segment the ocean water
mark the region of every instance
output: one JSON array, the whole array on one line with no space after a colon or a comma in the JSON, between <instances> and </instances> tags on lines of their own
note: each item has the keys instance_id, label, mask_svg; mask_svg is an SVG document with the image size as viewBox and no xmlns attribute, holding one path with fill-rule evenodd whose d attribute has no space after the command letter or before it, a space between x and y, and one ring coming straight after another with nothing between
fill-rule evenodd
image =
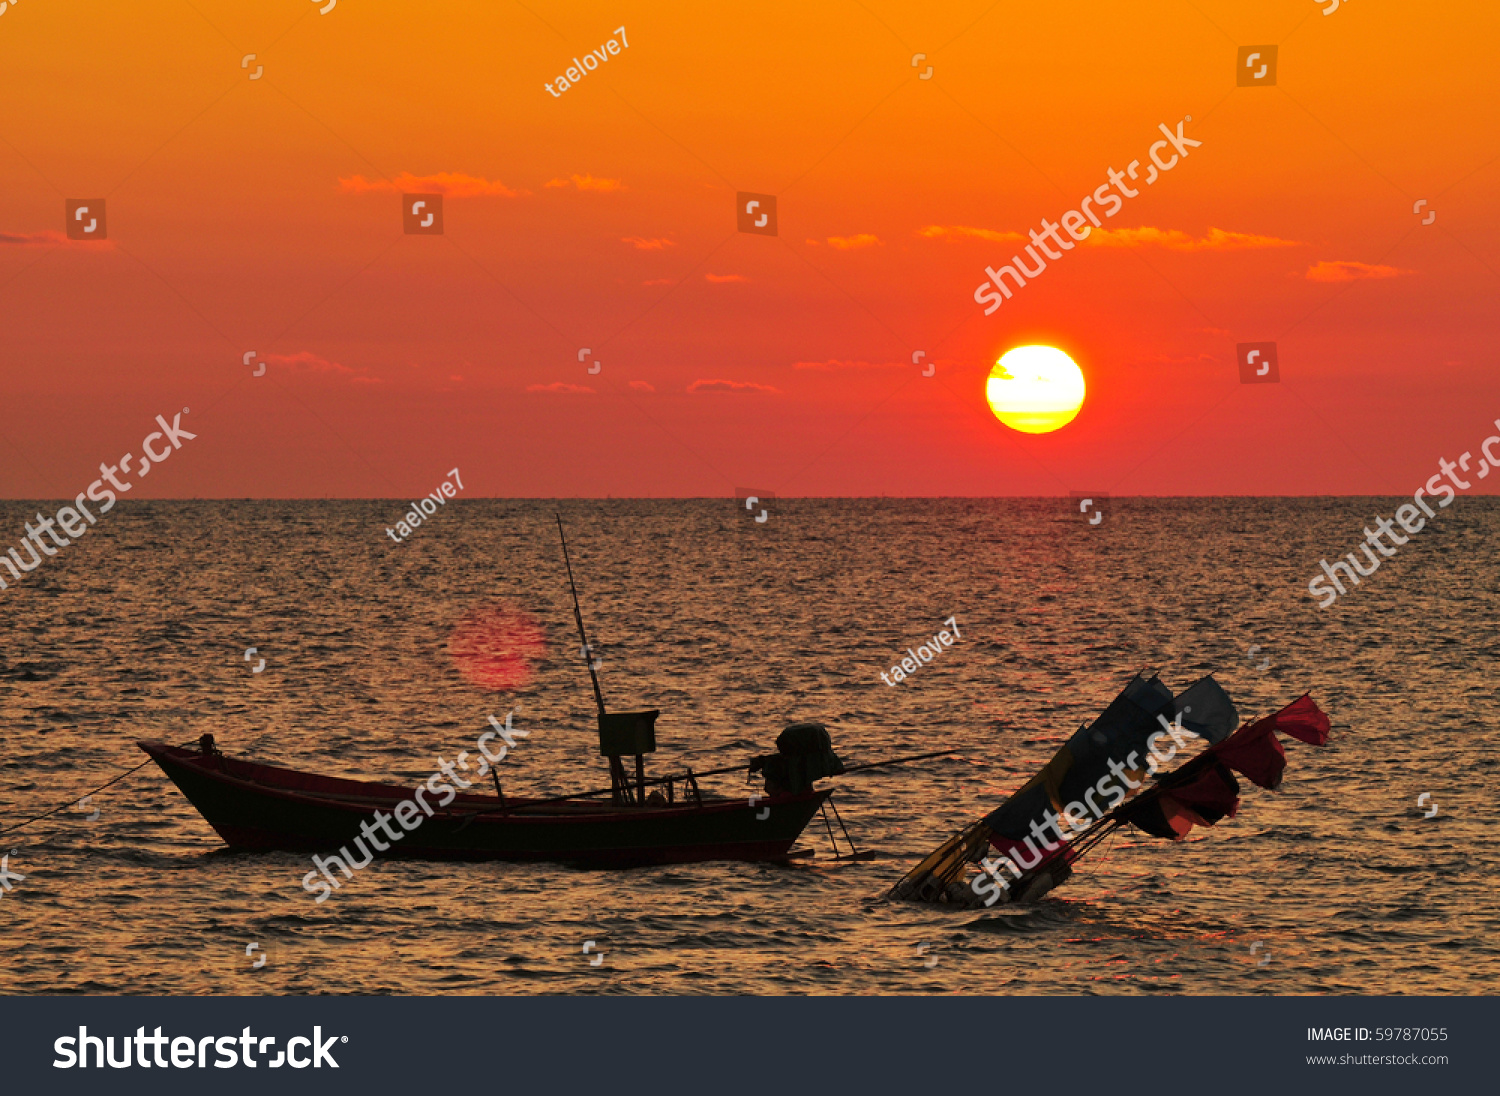
<instances>
[{"instance_id":1,"label":"ocean water","mask_svg":"<svg viewBox=\"0 0 1500 1096\"><path fill-rule=\"evenodd\" d=\"M503 763L507 792L553 794L606 784L552 514L561 512L609 705L662 708L652 770L728 766L770 749L786 722L820 719L848 764L951 747L955 757L837 778L836 804L868 861L836 863L817 819L800 842L817 856L787 865L716 863L595 873L562 866L378 861L320 905L301 886L306 856L231 853L154 765L62 813L0 837L15 882L0 897L0 993L318 994L745 993L780 994L1481 994L1500 984L1496 889L1497 545L1500 511L1492 499L1463 497L1329 610L1305 592L1320 559L1353 550L1367 522L1396 510L1392 499L1107 499L1103 522L1090 527L1071 500L776 500L760 524L731 501L453 501L399 546L386 537L397 502L127 502L0 597L0 828L78 797L143 759L137 738L182 742L212 731L225 752L336 775L415 782L476 740L492 714L530 732ZM1034 906L964 911L881 900L909 865L1023 782L1138 669L1149 667L1178 689L1213 671L1252 720L1310 691L1335 724L1326 749L1289 741L1286 784L1274 795L1245 783L1240 815L1177 843L1122 835L1083 862L1073 880ZM532 617L547 638L530 680L509 693L467 684L447 648L455 623L487 605ZM954 615L961 638L905 682L888 687L879 675ZM45 503L0 502L0 530L16 530ZM719 794L745 794L742 776L704 782Z\"/></svg>"}]
</instances>

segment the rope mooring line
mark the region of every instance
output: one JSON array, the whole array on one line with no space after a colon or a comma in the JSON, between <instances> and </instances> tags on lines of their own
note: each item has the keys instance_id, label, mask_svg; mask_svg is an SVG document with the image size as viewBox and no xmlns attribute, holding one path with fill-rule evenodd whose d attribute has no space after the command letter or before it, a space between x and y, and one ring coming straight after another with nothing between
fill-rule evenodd
<instances>
[{"instance_id":1,"label":"rope mooring line","mask_svg":"<svg viewBox=\"0 0 1500 1096\"><path fill-rule=\"evenodd\" d=\"M90 797L123 780L143 768L153 763L153 759L148 757L145 761L92 790L70 800L41 814L0 830L0 836L19 829L32 823L49 817L78 803L83 799ZM182 744L178 748L184 748L197 742L197 738Z\"/></svg>"}]
</instances>

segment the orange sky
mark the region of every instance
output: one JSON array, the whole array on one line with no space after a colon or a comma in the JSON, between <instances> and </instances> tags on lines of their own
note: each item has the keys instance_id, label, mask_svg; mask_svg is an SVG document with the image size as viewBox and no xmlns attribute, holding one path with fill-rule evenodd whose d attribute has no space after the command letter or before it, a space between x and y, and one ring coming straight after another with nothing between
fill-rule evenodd
<instances>
[{"instance_id":1,"label":"orange sky","mask_svg":"<svg viewBox=\"0 0 1500 1096\"><path fill-rule=\"evenodd\" d=\"M1500 14L1487 2L1397 6L1385 0L1262 0L1034 5L880 3L758 4L339 3L324 16L310 0L101 5L67 0L20 0L0 14L0 497L70 497L181 407L198 438L130 497L421 496L459 465L468 496L727 496L740 483L791 495L1410 493L1447 457L1477 446L1500 413L1494 333L1500 273L1500 72L1492 61ZM1058 219L1186 116L1198 148L988 317L974 288L1021 247L1011 238ZM1052 436L1024 437L997 425L984 405L984 376L1001 352L1028 341L1063 347L1083 366L1090 396L1077 420ZM446 191L443 236L403 235L400 193ZM107 241L62 240L66 198L106 198ZM1282 383L1240 385L1234 343L1276 341ZM1278 44L1276 87L1235 87L1238 46ZM777 196L778 237L736 232L737 191ZM544 87L623 25L628 46L556 97Z\"/></svg>"}]
</instances>

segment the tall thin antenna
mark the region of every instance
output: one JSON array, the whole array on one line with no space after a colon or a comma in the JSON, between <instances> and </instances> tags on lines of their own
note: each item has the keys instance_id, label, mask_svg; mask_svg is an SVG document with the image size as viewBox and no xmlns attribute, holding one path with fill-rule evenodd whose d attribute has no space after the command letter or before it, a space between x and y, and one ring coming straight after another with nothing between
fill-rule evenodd
<instances>
[{"instance_id":1,"label":"tall thin antenna","mask_svg":"<svg viewBox=\"0 0 1500 1096\"><path fill-rule=\"evenodd\" d=\"M590 675L599 715L603 717L606 711L595 670L592 650L587 639L579 605L579 601L573 576L560 514L555 514L563 549L569 582L575 609L575 618L581 639L583 656Z\"/></svg>"}]
</instances>

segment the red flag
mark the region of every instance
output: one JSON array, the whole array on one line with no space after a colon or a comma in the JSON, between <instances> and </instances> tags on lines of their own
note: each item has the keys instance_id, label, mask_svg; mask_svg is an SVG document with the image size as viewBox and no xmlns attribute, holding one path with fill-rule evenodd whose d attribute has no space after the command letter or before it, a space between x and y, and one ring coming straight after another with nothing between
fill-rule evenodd
<instances>
[{"instance_id":1,"label":"red flag","mask_svg":"<svg viewBox=\"0 0 1500 1096\"><path fill-rule=\"evenodd\" d=\"M1306 743L1319 746L1326 745L1332 725L1327 715L1321 711L1309 695L1306 694L1271 717L1276 723L1275 729Z\"/></svg>"},{"instance_id":2,"label":"red flag","mask_svg":"<svg viewBox=\"0 0 1500 1096\"><path fill-rule=\"evenodd\" d=\"M1216 755L1226 764L1260 786L1272 790L1279 788L1286 763L1286 753L1275 732L1286 733L1306 743L1321 746L1326 744L1331 726L1329 719L1308 696L1304 695L1284 709L1253 724L1243 726L1227 739L1205 751Z\"/></svg>"},{"instance_id":3,"label":"red flag","mask_svg":"<svg viewBox=\"0 0 1500 1096\"><path fill-rule=\"evenodd\" d=\"M1232 773L1222 764L1217 764L1190 783L1172 789L1164 795L1164 799L1173 801L1177 811L1197 825L1212 826L1225 817L1233 817L1237 812L1239 804L1239 786ZM1169 809L1167 813L1170 819L1174 812Z\"/></svg>"}]
</instances>

